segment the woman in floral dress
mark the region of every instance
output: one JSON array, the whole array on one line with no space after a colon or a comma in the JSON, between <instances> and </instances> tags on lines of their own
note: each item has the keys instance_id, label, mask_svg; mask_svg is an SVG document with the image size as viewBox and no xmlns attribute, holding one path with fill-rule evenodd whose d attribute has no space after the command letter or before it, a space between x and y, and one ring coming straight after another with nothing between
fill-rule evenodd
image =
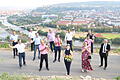
<instances>
[{"instance_id":1,"label":"woman in floral dress","mask_svg":"<svg viewBox=\"0 0 120 80\"><path fill-rule=\"evenodd\" d=\"M89 59L91 52L90 48L89 50L89 46L86 40L83 44L82 51L82 72L87 72L88 69L89 71L93 70L90 63L90 57Z\"/></svg>"}]
</instances>

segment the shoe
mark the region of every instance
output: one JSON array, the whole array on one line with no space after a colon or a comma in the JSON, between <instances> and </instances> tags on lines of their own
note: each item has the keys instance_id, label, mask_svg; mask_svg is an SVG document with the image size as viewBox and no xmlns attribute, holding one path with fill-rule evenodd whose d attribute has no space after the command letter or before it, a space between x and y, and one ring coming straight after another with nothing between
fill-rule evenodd
<instances>
[{"instance_id":1,"label":"shoe","mask_svg":"<svg viewBox=\"0 0 120 80\"><path fill-rule=\"evenodd\" d=\"M60 60L57 61L60 62Z\"/></svg>"},{"instance_id":2,"label":"shoe","mask_svg":"<svg viewBox=\"0 0 120 80\"><path fill-rule=\"evenodd\" d=\"M41 68L38 70L41 71Z\"/></svg>"},{"instance_id":3,"label":"shoe","mask_svg":"<svg viewBox=\"0 0 120 80\"><path fill-rule=\"evenodd\" d=\"M25 66L26 66L26 63L22 64Z\"/></svg>"},{"instance_id":4,"label":"shoe","mask_svg":"<svg viewBox=\"0 0 120 80\"><path fill-rule=\"evenodd\" d=\"M22 67L23 66L20 66L20 70Z\"/></svg>"},{"instance_id":5,"label":"shoe","mask_svg":"<svg viewBox=\"0 0 120 80\"><path fill-rule=\"evenodd\" d=\"M84 70L84 72L87 72L87 70Z\"/></svg>"},{"instance_id":6,"label":"shoe","mask_svg":"<svg viewBox=\"0 0 120 80\"><path fill-rule=\"evenodd\" d=\"M36 58L33 58L33 62L35 59Z\"/></svg>"},{"instance_id":7,"label":"shoe","mask_svg":"<svg viewBox=\"0 0 120 80\"><path fill-rule=\"evenodd\" d=\"M81 71L82 72L84 72L83 68Z\"/></svg>"},{"instance_id":8,"label":"shoe","mask_svg":"<svg viewBox=\"0 0 120 80\"><path fill-rule=\"evenodd\" d=\"M19 56L17 53L16 56Z\"/></svg>"},{"instance_id":9,"label":"shoe","mask_svg":"<svg viewBox=\"0 0 120 80\"><path fill-rule=\"evenodd\" d=\"M38 59L40 59L40 56L38 56Z\"/></svg>"},{"instance_id":10,"label":"shoe","mask_svg":"<svg viewBox=\"0 0 120 80\"><path fill-rule=\"evenodd\" d=\"M49 68L45 68L48 70L49 72Z\"/></svg>"},{"instance_id":11,"label":"shoe","mask_svg":"<svg viewBox=\"0 0 120 80\"><path fill-rule=\"evenodd\" d=\"M102 67L102 65L99 65L99 67Z\"/></svg>"},{"instance_id":12,"label":"shoe","mask_svg":"<svg viewBox=\"0 0 120 80\"><path fill-rule=\"evenodd\" d=\"M106 67L104 67L104 70L106 70Z\"/></svg>"},{"instance_id":13,"label":"shoe","mask_svg":"<svg viewBox=\"0 0 120 80\"><path fill-rule=\"evenodd\" d=\"M57 61L55 60L52 62L55 63Z\"/></svg>"},{"instance_id":14,"label":"shoe","mask_svg":"<svg viewBox=\"0 0 120 80\"><path fill-rule=\"evenodd\" d=\"M15 56L12 58L15 59Z\"/></svg>"}]
</instances>

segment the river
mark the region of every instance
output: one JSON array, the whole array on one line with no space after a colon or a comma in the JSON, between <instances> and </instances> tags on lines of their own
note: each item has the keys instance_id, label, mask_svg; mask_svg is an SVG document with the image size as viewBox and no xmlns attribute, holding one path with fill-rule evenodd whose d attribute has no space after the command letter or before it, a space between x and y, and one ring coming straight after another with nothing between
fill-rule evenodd
<instances>
[{"instance_id":1,"label":"river","mask_svg":"<svg viewBox=\"0 0 120 80\"><path fill-rule=\"evenodd\" d=\"M2 24L8 27L8 29L12 29L16 31L21 31L19 32L27 35L28 35L28 31L21 28L23 26L18 26L11 24L7 22L7 17L0 17L0 22L1 20ZM1 32L0 33L0 37L4 39L5 38L10 35L4 28L0 28Z\"/></svg>"}]
</instances>

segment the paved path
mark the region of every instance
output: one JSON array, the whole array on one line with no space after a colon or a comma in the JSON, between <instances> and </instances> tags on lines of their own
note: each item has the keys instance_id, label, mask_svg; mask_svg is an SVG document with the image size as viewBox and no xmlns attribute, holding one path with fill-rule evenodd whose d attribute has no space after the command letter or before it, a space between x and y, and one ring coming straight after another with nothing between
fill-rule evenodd
<instances>
[{"instance_id":1,"label":"paved path","mask_svg":"<svg viewBox=\"0 0 120 80\"><path fill-rule=\"evenodd\" d=\"M18 62L18 57L15 58L17 59L13 59L12 56L12 54L10 50L4 50L6 51L0 50L0 73L7 72L9 72L11 74L18 73L16 74L21 74L23 73L28 75L45 76L50 76L54 75L59 76L64 76L66 71L65 70L63 59L63 57L61 58L61 62L57 62L55 63L51 62L53 61L53 54L49 54L49 63L50 71L48 71L44 68L46 67L44 65L43 68L41 72L38 71L39 67L39 61L37 58L34 62L33 60L32 62L33 52L31 52L27 51L26 54L26 58L27 66L26 66L21 69L19 69ZM100 78L98 77L106 78L108 79L113 78L117 76L120 76L120 56L116 55L109 55L108 62L108 66L107 70L103 70L103 68L100 68L98 67L99 63L99 56L96 54L95 53L92 57L92 63L91 63L94 70L95 71L93 71L86 73L81 73L81 54L79 53L74 53L74 59L72 63L71 70L71 74L74 76L80 76L80 75L84 76L89 75L93 77Z\"/></svg>"}]
</instances>

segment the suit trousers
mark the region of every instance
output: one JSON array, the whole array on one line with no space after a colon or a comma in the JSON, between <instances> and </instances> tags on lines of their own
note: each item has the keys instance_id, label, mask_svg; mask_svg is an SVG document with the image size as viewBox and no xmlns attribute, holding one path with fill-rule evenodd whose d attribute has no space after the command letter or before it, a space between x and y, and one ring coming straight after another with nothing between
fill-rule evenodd
<instances>
[{"instance_id":1,"label":"suit trousers","mask_svg":"<svg viewBox=\"0 0 120 80\"><path fill-rule=\"evenodd\" d=\"M105 67L104 65L105 69L107 67L107 63L108 53L100 53L101 65L102 67L103 65L103 58L105 62Z\"/></svg>"},{"instance_id":2,"label":"suit trousers","mask_svg":"<svg viewBox=\"0 0 120 80\"><path fill-rule=\"evenodd\" d=\"M18 51L17 48L13 48L13 57L16 58L14 57L18 55ZM12 44L14 47L17 43L18 42L13 42Z\"/></svg>"}]
</instances>

